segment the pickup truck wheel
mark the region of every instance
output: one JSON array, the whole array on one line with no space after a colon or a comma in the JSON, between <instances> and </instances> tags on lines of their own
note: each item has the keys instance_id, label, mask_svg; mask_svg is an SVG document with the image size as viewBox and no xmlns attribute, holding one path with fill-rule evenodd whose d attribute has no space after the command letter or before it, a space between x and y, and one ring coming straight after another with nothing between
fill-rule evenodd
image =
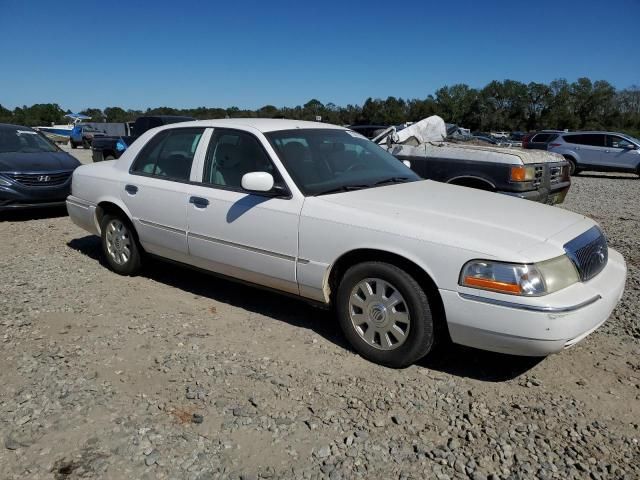
<instances>
[{"instance_id":1,"label":"pickup truck wheel","mask_svg":"<svg viewBox=\"0 0 640 480\"><path fill-rule=\"evenodd\" d=\"M83 139L83 143L82 141L83 147L85 149L90 149L91 147L89 140Z\"/></svg>"},{"instance_id":2,"label":"pickup truck wheel","mask_svg":"<svg viewBox=\"0 0 640 480\"><path fill-rule=\"evenodd\" d=\"M391 264L379 262L365 262L354 266L347 270L340 283L337 295L337 311L340 324L345 335L356 351L366 359L392 368L402 368L410 365L427 354L431 349L434 339L433 321L427 295L415 279L403 270Z\"/></svg>"},{"instance_id":3,"label":"pickup truck wheel","mask_svg":"<svg viewBox=\"0 0 640 480\"><path fill-rule=\"evenodd\" d=\"M71 140L69 141L71 142L69 142L72 149L76 149L77 148L77 144Z\"/></svg>"},{"instance_id":4,"label":"pickup truck wheel","mask_svg":"<svg viewBox=\"0 0 640 480\"><path fill-rule=\"evenodd\" d=\"M103 218L101 225L101 230L102 248L108 264L111 269L115 272L122 275L135 275L140 268L141 264L141 249L138 243L136 234L129 220L120 215L106 214Z\"/></svg>"}]
</instances>

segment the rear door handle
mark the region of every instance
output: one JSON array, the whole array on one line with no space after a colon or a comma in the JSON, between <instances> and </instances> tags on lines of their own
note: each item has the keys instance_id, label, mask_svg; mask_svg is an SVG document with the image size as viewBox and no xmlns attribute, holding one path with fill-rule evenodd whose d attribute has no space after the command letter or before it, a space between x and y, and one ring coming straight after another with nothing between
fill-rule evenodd
<instances>
[{"instance_id":1,"label":"rear door handle","mask_svg":"<svg viewBox=\"0 0 640 480\"><path fill-rule=\"evenodd\" d=\"M206 198L191 196L189 200L190 203L199 208L206 208L209 204L209 200L205 199Z\"/></svg>"},{"instance_id":2,"label":"rear door handle","mask_svg":"<svg viewBox=\"0 0 640 480\"><path fill-rule=\"evenodd\" d=\"M125 190L131 195L135 195L138 191L138 187L134 185L129 184L125 186Z\"/></svg>"}]
</instances>

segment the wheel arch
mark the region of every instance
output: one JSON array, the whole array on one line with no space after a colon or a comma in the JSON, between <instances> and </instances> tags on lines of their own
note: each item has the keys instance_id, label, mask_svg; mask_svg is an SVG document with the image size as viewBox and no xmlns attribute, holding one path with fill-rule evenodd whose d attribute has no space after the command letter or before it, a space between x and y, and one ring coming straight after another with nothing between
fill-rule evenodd
<instances>
[{"instance_id":1,"label":"wheel arch","mask_svg":"<svg viewBox=\"0 0 640 480\"><path fill-rule=\"evenodd\" d=\"M449 337L444 306L437 285L432 276L427 270L414 261L401 254L374 248L359 248L344 253L332 264L328 272L325 283L325 291L331 303L335 305L335 298L340 280L344 274L350 267L363 262L373 261L389 263L403 269L417 281L427 294L429 300L437 336L445 335Z\"/></svg>"},{"instance_id":2,"label":"wheel arch","mask_svg":"<svg viewBox=\"0 0 640 480\"><path fill-rule=\"evenodd\" d=\"M454 185L467 187L490 191L496 191L496 185L492 182L482 177L471 175L460 175L447 180L446 184L447 183Z\"/></svg>"},{"instance_id":3,"label":"wheel arch","mask_svg":"<svg viewBox=\"0 0 640 480\"><path fill-rule=\"evenodd\" d=\"M95 219L94 219L98 233L101 233L101 224L105 214L110 213L116 213L124 215L131 223L135 231L135 226L133 223L133 219L125 204L119 200L111 198L106 198L100 200L97 204L95 210Z\"/></svg>"}]
</instances>

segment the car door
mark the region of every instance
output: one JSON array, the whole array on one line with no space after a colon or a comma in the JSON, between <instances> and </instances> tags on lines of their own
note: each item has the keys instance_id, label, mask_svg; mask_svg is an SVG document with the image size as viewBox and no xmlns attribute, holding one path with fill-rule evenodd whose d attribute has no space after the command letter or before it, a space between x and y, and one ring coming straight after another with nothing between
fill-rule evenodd
<instances>
[{"instance_id":1,"label":"car door","mask_svg":"<svg viewBox=\"0 0 640 480\"><path fill-rule=\"evenodd\" d=\"M269 155L267 141L248 131L229 129L214 129L202 167L198 184L189 185L189 204L187 209L188 243L191 264L250 282L297 294L296 263L298 248L298 225L304 197L291 194ZM241 185L242 175L254 171L265 171L273 175L278 192L264 194L256 194L243 190Z\"/></svg>"},{"instance_id":2,"label":"car door","mask_svg":"<svg viewBox=\"0 0 640 480\"><path fill-rule=\"evenodd\" d=\"M640 162L640 152L635 144L628 140L620 136L616 135L606 134L606 146L602 155L602 164L613 169L628 170L635 170Z\"/></svg>"},{"instance_id":3,"label":"car door","mask_svg":"<svg viewBox=\"0 0 640 480\"><path fill-rule=\"evenodd\" d=\"M127 181L121 187L121 197L129 210L140 241L145 250L151 253L179 261L186 261L188 257L188 247L186 235L187 226L186 211L188 203L189 185L193 165L205 128L176 128L161 131L150 140L140 152L132 164Z\"/></svg>"}]
</instances>

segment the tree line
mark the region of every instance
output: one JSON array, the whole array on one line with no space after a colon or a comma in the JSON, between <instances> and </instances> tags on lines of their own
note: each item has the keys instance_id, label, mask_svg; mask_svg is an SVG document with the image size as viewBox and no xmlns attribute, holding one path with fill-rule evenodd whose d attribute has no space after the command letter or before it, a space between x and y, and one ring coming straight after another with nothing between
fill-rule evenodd
<instances>
[{"instance_id":1,"label":"tree line","mask_svg":"<svg viewBox=\"0 0 640 480\"><path fill-rule=\"evenodd\" d=\"M424 99L404 99L391 96L386 99L369 98L361 105L338 106L332 103L324 104L316 99L295 107L277 107L269 104L255 110L241 109L237 107L223 108L202 107L182 109L167 107L149 108L145 111L128 109L115 106L104 108L88 108L80 112L91 116L94 121L121 122L131 121L142 115L184 115L199 119L257 117L315 120L320 116L323 122L343 125L350 124L373 124L388 125L417 120L436 114L448 121L475 131L533 131L542 129L599 130L624 131L633 135L640 134L640 87L634 86L620 90L604 80L592 81L586 77L571 83L564 79L557 79L548 84L532 82L527 84L513 80L493 81L479 89L463 84L442 87ZM10 110L0 105L0 122L32 126L66 123L64 115L70 112L55 104L37 104L29 107L25 106Z\"/></svg>"}]
</instances>

